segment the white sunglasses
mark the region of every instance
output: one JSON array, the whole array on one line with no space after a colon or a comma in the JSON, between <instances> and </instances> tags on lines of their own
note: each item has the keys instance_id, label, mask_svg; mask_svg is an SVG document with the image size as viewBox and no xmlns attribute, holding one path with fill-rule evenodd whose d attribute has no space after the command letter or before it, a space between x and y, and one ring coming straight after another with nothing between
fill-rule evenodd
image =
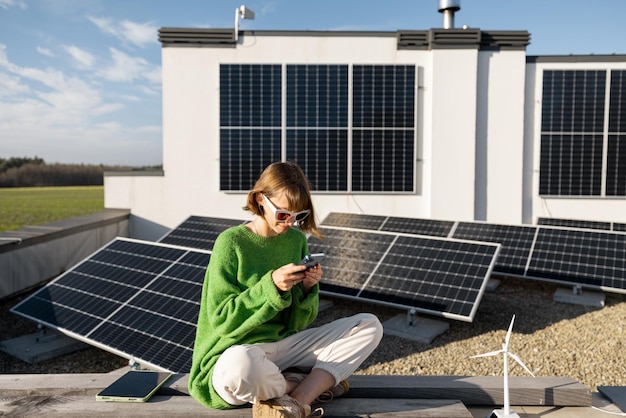
<instances>
[{"instance_id":1,"label":"white sunglasses","mask_svg":"<svg viewBox=\"0 0 626 418\"><path fill-rule=\"evenodd\" d=\"M275 218L278 222L286 222L293 218L296 222L300 222L304 220L310 213L310 209L298 212L292 212L284 210L280 210L276 208L272 202L263 194L262 194L265 201L271 210L274 214Z\"/></svg>"}]
</instances>

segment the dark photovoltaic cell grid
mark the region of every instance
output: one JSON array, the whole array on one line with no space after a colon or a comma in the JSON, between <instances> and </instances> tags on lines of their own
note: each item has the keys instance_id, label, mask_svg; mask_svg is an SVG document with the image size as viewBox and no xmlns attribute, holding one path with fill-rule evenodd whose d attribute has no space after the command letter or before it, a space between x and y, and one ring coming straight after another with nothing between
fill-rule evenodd
<instances>
[{"instance_id":1,"label":"dark photovoltaic cell grid","mask_svg":"<svg viewBox=\"0 0 626 418\"><path fill-rule=\"evenodd\" d=\"M117 238L11 309L15 313L65 333L70 336L146 365L176 373L188 373L190 368L202 287L205 272L210 256L209 252L170 246L165 244Z\"/></svg>"},{"instance_id":2,"label":"dark photovoltaic cell grid","mask_svg":"<svg viewBox=\"0 0 626 418\"><path fill-rule=\"evenodd\" d=\"M243 224L248 221L237 219L232 219L208 217L196 216L192 215L174 229L169 232L158 241L162 243L206 250L211 250L218 235L225 230L231 227Z\"/></svg>"},{"instance_id":3,"label":"dark photovoltaic cell grid","mask_svg":"<svg viewBox=\"0 0 626 418\"><path fill-rule=\"evenodd\" d=\"M611 231L612 227L610 222L597 221L583 220L567 219L551 218L539 217L537 221L538 225L563 227L580 228Z\"/></svg>"},{"instance_id":4,"label":"dark photovoltaic cell grid","mask_svg":"<svg viewBox=\"0 0 626 418\"><path fill-rule=\"evenodd\" d=\"M497 242L502 244L502 248L497 260L494 269L495 273L507 275L505 274L524 276L538 228L530 226L524 226L492 224L477 222L459 222L451 235L455 238L492 242Z\"/></svg>"},{"instance_id":5,"label":"dark photovoltaic cell grid","mask_svg":"<svg viewBox=\"0 0 626 418\"><path fill-rule=\"evenodd\" d=\"M504 275L510 275L571 285L577 285L622 293L626 292L626 270L624 269L626 257L626 234L609 231L595 231L576 228L545 226L537 227L523 226L495 225L476 222L460 222L452 235L456 238L477 239L482 241L501 242L503 247L493 272Z\"/></svg>"},{"instance_id":6,"label":"dark photovoltaic cell grid","mask_svg":"<svg viewBox=\"0 0 626 418\"><path fill-rule=\"evenodd\" d=\"M581 70L543 70L539 191L540 195L601 196L626 196L626 135L626 119L624 110L626 102L626 71L622 69L598 70L591 69Z\"/></svg>"},{"instance_id":7,"label":"dark photovoltaic cell grid","mask_svg":"<svg viewBox=\"0 0 626 418\"><path fill-rule=\"evenodd\" d=\"M382 232L327 227L323 227L324 240L312 237L308 240L311 253L324 252L324 278L320 284L320 292L327 294L418 311L423 313L471 322L474 317L499 250L499 244L472 242L421 236L413 236Z\"/></svg>"},{"instance_id":8,"label":"dark photovoltaic cell grid","mask_svg":"<svg viewBox=\"0 0 626 418\"><path fill-rule=\"evenodd\" d=\"M566 195L575 196L600 195L602 190L602 170L604 121L607 71L603 70L544 70L543 75L539 190L540 195Z\"/></svg>"},{"instance_id":9,"label":"dark photovoltaic cell grid","mask_svg":"<svg viewBox=\"0 0 626 418\"><path fill-rule=\"evenodd\" d=\"M606 196L626 196L626 134L626 112L623 111L626 109L626 70L612 69L611 74L610 96L607 153L606 184Z\"/></svg>"},{"instance_id":10,"label":"dark photovoltaic cell grid","mask_svg":"<svg viewBox=\"0 0 626 418\"><path fill-rule=\"evenodd\" d=\"M328 64L220 64L220 189L233 191L250 189L263 168L271 162L286 159L295 161L302 167L316 190L331 191L390 192L405 193L415 191L416 121L415 117L416 65L364 65Z\"/></svg>"},{"instance_id":11,"label":"dark photovoltaic cell grid","mask_svg":"<svg viewBox=\"0 0 626 418\"><path fill-rule=\"evenodd\" d=\"M397 217L393 217L377 215L355 214L332 212L323 220L322 225L328 226L345 227L372 230L412 234L442 237L448 236L455 222L427 219Z\"/></svg>"},{"instance_id":12,"label":"dark photovoltaic cell grid","mask_svg":"<svg viewBox=\"0 0 626 418\"><path fill-rule=\"evenodd\" d=\"M385 216L377 215L359 214L345 213L331 212L326 217L321 224L325 226L331 226L353 228L380 231L387 217Z\"/></svg>"},{"instance_id":13,"label":"dark photovoltaic cell grid","mask_svg":"<svg viewBox=\"0 0 626 418\"><path fill-rule=\"evenodd\" d=\"M399 217L389 217L383 226L383 231L405 233L441 237L447 237L454 225L454 222L448 221L425 219L415 219Z\"/></svg>"},{"instance_id":14,"label":"dark photovoltaic cell grid","mask_svg":"<svg viewBox=\"0 0 626 418\"><path fill-rule=\"evenodd\" d=\"M561 282L572 283L626 294L626 234L621 233L589 230L545 227L540 228L530 261L527 276Z\"/></svg>"},{"instance_id":15,"label":"dark photovoltaic cell grid","mask_svg":"<svg viewBox=\"0 0 626 418\"><path fill-rule=\"evenodd\" d=\"M613 223L612 226L613 231L620 232L626 232L626 223Z\"/></svg>"},{"instance_id":16,"label":"dark photovoltaic cell grid","mask_svg":"<svg viewBox=\"0 0 626 418\"><path fill-rule=\"evenodd\" d=\"M323 220L322 225L405 233L410 234L436 236L487 242L496 242L503 245L495 265L494 272L507 274L524 275L531 249L536 233L536 228L532 227L486 224L488 223L461 222L424 219L341 213L332 212Z\"/></svg>"},{"instance_id":17,"label":"dark photovoltaic cell grid","mask_svg":"<svg viewBox=\"0 0 626 418\"><path fill-rule=\"evenodd\" d=\"M286 159L297 163L304 171L315 190L334 191L345 191L348 187L348 178L346 169L348 164L349 78L347 65L307 65L286 65Z\"/></svg>"},{"instance_id":18,"label":"dark photovoltaic cell grid","mask_svg":"<svg viewBox=\"0 0 626 418\"><path fill-rule=\"evenodd\" d=\"M455 222L449 237L460 239L500 243L502 246L493 270L493 274L516 276L571 285L578 285L626 294L626 272L623 267L626 257L626 236L623 224L613 223L613 231L594 231L575 228L552 226L535 226L492 224L481 222ZM338 214L331 213L323 223L350 224L352 228L368 229L379 229L383 220L370 215Z\"/></svg>"},{"instance_id":19,"label":"dark photovoltaic cell grid","mask_svg":"<svg viewBox=\"0 0 626 418\"><path fill-rule=\"evenodd\" d=\"M599 230L622 232L626 232L626 224L622 223L600 221L582 220L569 219L551 218L539 217L537 221L538 225L551 226L575 228L581 228Z\"/></svg>"},{"instance_id":20,"label":"dark photovoltaic cell grid","mask_svg":"<svg viewBox=\"0 0 626 418\"><path fill-rule=\"evenodd\" d=\"M414 65L354 65L352 78L353 106L352 119L353 123L352 142L352 190L366 192L376 191L397 192L411 192L415 190L415 149L416 145L415 134L415 99L416 69Z\"/></svg>"},{"instance_id":21,"label":"dark photovoltaic cell grid","mask_svg":"<svg viewBox=\"0 0 626 418\"><path fill-rule=\"evenodd\" d=\"M272 162L281 160L282 90L282 66L278 64L220 64L220 157L220 190L235 191L246 191L253 187L254 183L264 168Z\"/></svg>"}]
</instances>

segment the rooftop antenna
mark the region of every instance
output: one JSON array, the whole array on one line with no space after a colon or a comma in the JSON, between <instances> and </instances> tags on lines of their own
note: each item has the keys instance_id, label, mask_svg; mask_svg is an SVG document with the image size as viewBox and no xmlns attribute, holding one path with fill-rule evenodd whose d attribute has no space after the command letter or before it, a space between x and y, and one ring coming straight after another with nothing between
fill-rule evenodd
<instances>
[{"instance_id":1,"label":"rooftop antenna","mask_svg":"<svg viewBox=\"0 0 626 418\"><path fill-rule=\"evenodd\" d=\"M239 41L238 40L239 28L239 23L240 19L254 20L256 14L251 10L243 5L239 6L241 7L235 9L235 42Z\"/></svg>"},{"instance_id":2,"label":"rooftop antenna","mask_svg":"<svg viewBox=\"0 0 626 418\"><path fill-rule=\"evenodd\" d=\"M439 0L439 4L438 11L443 14L443 25L444 29L454 28L454 13L461 8L460 4L460 0Z\"/></svg>"},{"instance_id":3,"label":"rooftop antenna","mask_svg":"<svg viewBox=\"0 0 626 418\"><path fill-rule=\"evenodd\" d=\"M509 387L508 382L508 358L509 356L525 369L530 375L535 376L514 353L509 352L509 343L515 317L515 315L513 315L512 319L505 338L505 342L500 350L472 356L469 358L474 358L492 356L503 354L504 360L504 410L494 410L488 418L519 418L519 415L510 409Z\"/></svg>"}]
</instances>

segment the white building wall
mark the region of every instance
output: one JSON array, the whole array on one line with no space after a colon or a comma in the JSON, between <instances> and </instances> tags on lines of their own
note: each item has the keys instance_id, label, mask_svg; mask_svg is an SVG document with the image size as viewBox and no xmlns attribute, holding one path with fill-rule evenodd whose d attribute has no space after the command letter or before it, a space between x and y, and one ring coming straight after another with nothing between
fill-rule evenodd
<instances>
[{"instance_id":1,"label":"white building wall","mask_svg":"<svg viewBox=\"0 0 626 418\"><path fill-rule=\"evenodd\" d=\"M523 124L524 51L496 51L483 55L477 48L420 50L398 49L395 34L374 33L370 36L319 36L277 32L270 35L245 34L236 48L206 47L164 47L162 51L163 85L163 177L116 176L105 177L105 208L131 208L130 236L145 239L156 239L191 215L246 219L251 216L241 209L245 201L245 193L219 192L219 67L220 63L326 64L414 64L417 68L417 159L416 163L417 193L407 195L387 195L314 193L314 201L321 221L330 211L376 214L451 220L482 220L517 223L521 220ZM484 162L477 157L484 154Z\"/></svg>"},{"instance_id":2,"label":"white building wall","mask_svg":"<svg viewBox=\"0 0 626 418\"><path fill-rule=\"evenodd\" d=\"M525 62L525 50L504 50L497 53L492 51L479 53L479 67L476 161L476 220L485 220L492 223L522 224L524 125Z\"/></svg>"},{"instance_id":3,"label":"white building wall","mask_svg":"<svg viewBox=\"0 0 626 418\"><path fill-rule=\"evenodd\" d=\"M431 207L430 216L435 219L474 220L475 159L476 139L476 105L478 54L477 49L469 49L457 50L443 49L431 51L432 59L430 82L430 104L425 105L432 109L431 132L424 140L430 144L431 152L424 157L430 160L431 175L430 183Z\"/></svg>"},{"instance_id":4,"label":"white building wall","mask_svg":"<svg viewBox=\"0 0 626 418\"><path fill-rule=\"evenodd\" d=\"M219 191L219 67L220 63L290 63L385 64L404 63L426 65L430 59L428 51L398 51L395 36L353 37L286 36L243 36L237 48L163 48L163 148L164 176L159 183L142 183L139 179L117 177L108 180L106 188L115 189L105 195L105 206L126 207L124 201L141 217L148 216L155 222L168 228L173 228L189 215L224 217L247 219L250 215L241 209L245 202L245 193L225 193ZM379 213L421 217L429 216L428 205L422 203L425 197L419 194L394 196L315 193L314 200L321 220L331 211ZM161 189L161 193L154 190L131 195L144 187ZM122 184L126 181L135 185Z\"/></svg>"},{"instance_id":5,"label":"white building wall","mask_svg":"<svg viewBox=\"0 0 626 418\"><path fill-rule=\"evenodd\" d=\"M160 176L149 176L135 175L123 176L112 173L105 173L104 180L104 193L105 209L131 209L128 231L128 236L140 239L156 240L165 234L168 230L182 222L186 218L180 213L174 213L164 204L168 199L166 192L164 177Z\"/></svg>"}]
</instances>

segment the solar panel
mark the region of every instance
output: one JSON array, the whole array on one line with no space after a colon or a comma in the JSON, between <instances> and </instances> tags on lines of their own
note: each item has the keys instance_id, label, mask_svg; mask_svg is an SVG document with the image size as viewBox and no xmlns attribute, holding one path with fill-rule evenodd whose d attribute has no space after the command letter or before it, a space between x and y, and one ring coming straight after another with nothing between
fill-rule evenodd
<instances>
[{"instance_id":1,"label":"solar panel","mask_svg":"<svg viewBox=\"0 0 626 418\"><path fill-rule=\"evenodd\" d=\"M324 226L331 226L373 230L381 230L384 223L387 218L386 216L374 215L330 212L321 224Z\"/></svg>"},{"instance_id":2,"label":"solar panel","mask_svg":"<svg viewBox=\"0 0 626 418\"><path fill-rule=\"evenodd\" d=\"M211 250L218 235L225 230L231 227L243 224L248 221L237 219L232 219L196 216L189 216L184 222L161 238L158 242L169 244L207 250Z\"/></svg>"},{"instance_id":3,"label":"solar panel","mask_svg":"<svg viewBox=\"0 0 626 418\"><path fill-rule=\"evenodd\" d=\"M494 269L494 273L517 275L524 275L532 247L537 231L537 227L496 224L491 224L479 222L459 222L452 234L452 237L460 239L502 243L502 248Z\"/></svg>"},{"instance_id":4,"label":"solar panel","mask_svg":"<svg viewBox=\"0 0 626 418\"><path fill-rule=\"evenodd\" d=\"M389 217L386 221L382 229L383 231L404 233L422 235L442 237L447 237L452 229L455 223L454 221L446 221L427 219L421 219L397 217Z\"/></svg>"},{"instance_id":5,"label":"solar panel","mask_svg":"<svg viewBox=\"0 0 626 418\"><path fill-rule=\"evenodd\" d=\"M332 212L323 220L322 225L328 226L347 227L361 229L403 233L421 235L444 237L448 236L455 222L427 219L370 215Z\"/></svg>"},{"instance_id":6,"label":"solar panel","mask_svg":"<svg viewBox=\"0 0 626 418\"><path fill-rule=\"evenodd\" d=\"M613 223L613 231L620 232L626 232L626 223Z\"/></svg>"},{"instance_id":7,"label":"solar panel","mask_svg":"<svg viewBox=\"0 0 626 418\"><path fill-rule=\"evenodd\" d=\"M577 228L581 228L610 231L612 228L610 222L582 220L551 218L539 217L537 221L538 225L551 226L568 227Z\"/></svg>"},{"instance_id":8,"label":"solar panel","mask_svg":"<svg viewBox=\"0 0 626 418\"><path fill-rule=\"evenodd\" d=\"M547 280L570 284L578 284L601 289L615 291L622 293L626 293L626 234L621 233L575 229L541 227L530 260L527 276Z\"/></svg>"},{"instance_id":9,"label":"solar panel","mask_svg":"<svg viewBox=\"0 0 626 418\"><path fill-rule=\"evenodd\" d=\"M459 240L350 229L323 227L324 240L309 238L310 252L326 252L324 263L324 277L320 285L321 293L413 310L433 315L472 322L499 250L500 244L471 242Z\"/></svg>"},{"instance_id":10,"label":"solar panel","mask_svg":"<svg viewBox=\"0 0 626 418\"><path fill-rule=\"evenodd\" d=\"M162 244L117 238L51 282L11 309L15 313L65 333L70 336L124 357L155 368L177 373L187 373L190 367L202 286L205 272L210 256L208 252Z\"/></svg>"},{"instance_id":11,"label":"solar panel","mask_svg":"<svg viewBox=\"0 0 626 418\"><path fill-rule=\"evenodd\" d=\"M571 228L579 228L599 230L621 232L626 232L626 224L622 223L603 221L582 220L551 218L539 217L537 223L544 226L553 226Z\"/></svg>"},{"instance_id":12,"label":"solar panel","mask_svg":"<svg viewBox=\"0 0 626 418\"><path fill-rule=\"evenodd\" d=\"M607 146L603 135L605 128L606 87L608 74L606 70L553 70L545 69L543 73L541 132L539 167L539 195L580 196L601 195L603 179L610 183L607 173L603 173L603 159L616 153L606 151ZM583 113L587 117L579 117Z\"/></svg>"}]
</instances>

